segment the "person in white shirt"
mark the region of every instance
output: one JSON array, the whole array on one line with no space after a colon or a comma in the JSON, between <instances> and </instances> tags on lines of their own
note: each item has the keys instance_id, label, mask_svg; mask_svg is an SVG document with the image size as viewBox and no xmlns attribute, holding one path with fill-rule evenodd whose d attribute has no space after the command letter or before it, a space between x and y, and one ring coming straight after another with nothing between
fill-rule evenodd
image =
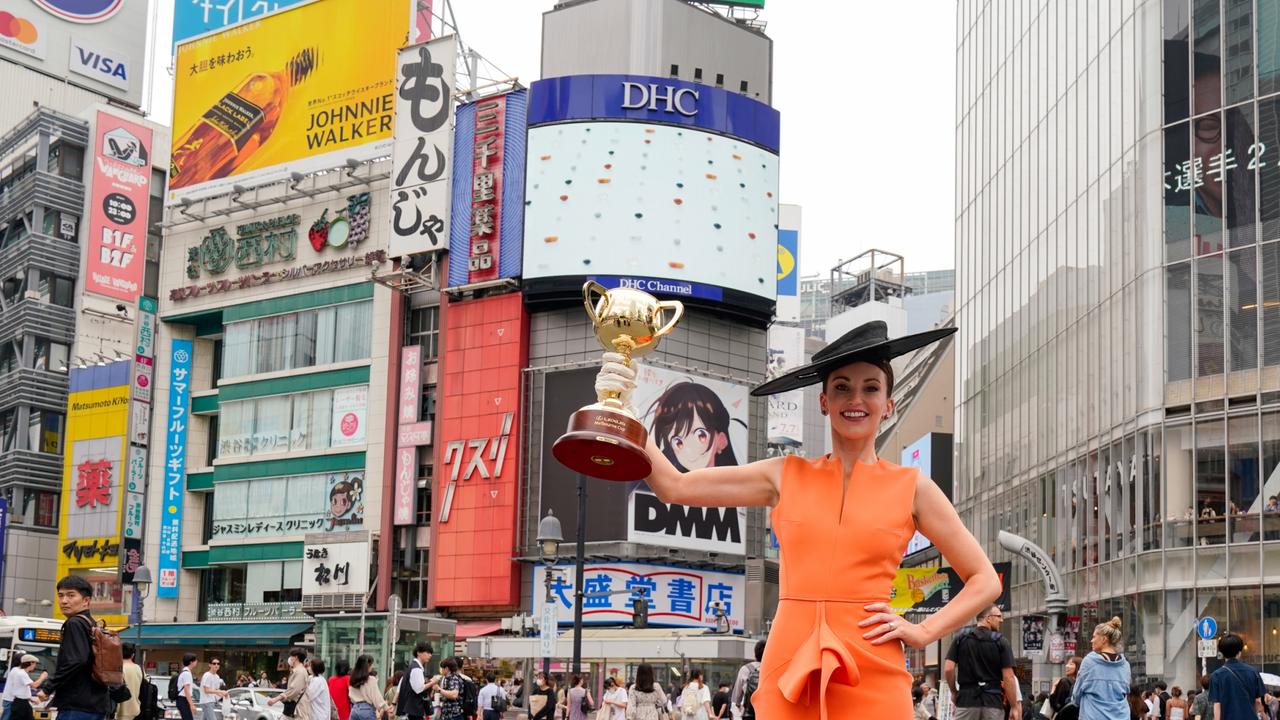
<instances>
[{"instance_id":1,"label":"person in white shirt","mask_svg":"<svg viewBox=\"0 0 1280 720\"><path fill-rule=\"evenodd\" d=\"M628 694L623 684L607 676L604 680L604 687L605 691L602 699L604 706L609 708L609 720L624 720L628 701Z\"/></svg>"},{"instance_id":2,"label":"person in white shirt","mask_svg":"<svg viewBox=\"0 0 1280 720\"><path fill-rule=\"evenodd\" d=\"M486 685L479 690L477 697L477 707L481 712L481 720L501 720L503 714L493 707L495 699L500 698L506 701L507 695L503 688L496 683L496 674L489 670L485 674Z\"/></svg>"},{"instance_id":3,"label":"person in white shirt","mask_svg":"<svg viewBox=\"0 0 1280 720\"><path fill-rule=\"evenodd\" d=\"M690 672L690 681L682 693L679 704L679 710L687 715L686 709L691 706L695 709L693 714L689 716L699 720L707 720L712 716L710 691L703 681L703 673L701 669L695 668Z\"/></svg>"},{"instance_id":4,"label":"person in white shirt","mask_svg":"<svg viewBox=\"0 0 1280 720\"><path fill-rule=\"evenodd\" d=\"M10 669L6 677L6 684L5 695L12 697L8 710L11 720L33 720L31 701L33 695L32 691L40 686L48 676L47 672L41 674L37 680L32 681L30 674L38 664L37 657L27 654L21 657L18 665Z\"/></svg>"},{"instance_id":5,"label":"person in white shirt","mask_svg":"<svg viewBox=\"0 0 1280 720\"><path fill-rule=\"evenodd\" d=\"M214 658L209 661L207 670L203 675L200 682L200 693L199 708L202 720L213 720L216 716L214 709L219 699L228 695L223 689L225 683L218 674L220 667L220 659Z\"/></svg>"},{"instance_id":6,"label":"person in white shirt","mask_svg":"<svg viewBox=\"0 0 1280 720\"><path fill-rule=\"evenodd\" d=\"M308 716L311 720L329 720L332 712L332 701L329 693L327 680L324 676L325 664L320 658L313 657L309 662L310 675L304 699L309 703L310 712Z\"/></svg>"},{"instance_id":7,"label":"person in white shirt","mask_svg":"<svg viewBox=\"0 0 1280 720\"><path fill-rule=\"evenodd\" d=\"M197 662L197 656L193 653L188 652L183 655L182 662L183 668L176 679L178 696L176 706L182 720L194 720L192 708L194 704L193 693L193 672Z\"/></svg>"}]
</instances>

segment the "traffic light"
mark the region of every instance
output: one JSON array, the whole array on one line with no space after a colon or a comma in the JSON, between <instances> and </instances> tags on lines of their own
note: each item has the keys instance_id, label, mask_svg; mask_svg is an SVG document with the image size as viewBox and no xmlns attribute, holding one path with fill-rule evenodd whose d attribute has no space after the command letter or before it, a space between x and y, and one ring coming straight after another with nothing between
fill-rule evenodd
<instances>
[{"instance_id":1,"label":"traffic light","mask_svg":"<svg viewBox=\"0 0 1280 720\"><path fill-rule=\"evenodd\" d=\"M648 602L646 598L646 592L645 588L636 588L632 600L633 616L632 627L638 629L643 629L647 628L648 613Z\"/></svg>"}]
</instances>

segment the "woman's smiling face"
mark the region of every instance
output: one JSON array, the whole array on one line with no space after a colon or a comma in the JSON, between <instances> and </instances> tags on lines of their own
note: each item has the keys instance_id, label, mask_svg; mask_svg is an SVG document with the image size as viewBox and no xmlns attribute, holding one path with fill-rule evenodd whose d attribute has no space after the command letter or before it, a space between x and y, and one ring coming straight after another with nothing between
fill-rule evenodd
<instances>
[{"instance_id":1,"label":"woman's smiling face","mask_svg":"<svg viewBox=\"0 0 1280 720\"><path fill-rule=\"evenodd\" d=\"M837 369L828 376L820 400L823 411L830 416L833 430L846 440L861 440L875 436L881 422L892 409L893 403L887 392L888 380L884 370L874 364L865 362L855 362Z\"/></svg>"}]
</instances>

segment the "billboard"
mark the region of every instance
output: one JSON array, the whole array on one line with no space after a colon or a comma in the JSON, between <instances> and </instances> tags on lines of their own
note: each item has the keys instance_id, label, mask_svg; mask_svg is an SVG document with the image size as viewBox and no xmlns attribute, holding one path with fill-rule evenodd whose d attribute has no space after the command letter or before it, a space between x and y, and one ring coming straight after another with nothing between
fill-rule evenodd
<instances>
[{"instance_id":1,"label":"billboard","mask_svg":"<svg viewBox=\"0 0 1280 720\"><path fill-rule=\"evenodd\" d=\"M952 442L952 435L948 433L927 433L902 450L899 463L902 467L918 467L924 475L934 480L939 487L950 499L952 488L952 464L951 460ZM932 542L921 533L916 532L908 544L904 555L909 555L932 546Z\"/></svg>"},{"instance_id":2,"label":"billboard","mask_svg":"<svg viewBox=\"0 0 1280 720\"><path fill-rule=\"evenodd\" d=\"M803 447L804 403L804 393L801 389L768 396L768 421L767 442L770 456L797 453ZM805 332L803 328L775 325L770 326L767 332L767 351L766 380L772 379L801 366L805 363Z\"/></svg>"},{"instance_id":3,"label":"billboard","mask_svg":"<svg viewBox=\"0 0 1280 720\"><path fill-rule=\"evenodd\" d=\"M444 356L436 421L440 426L440 438L435 446L433 502L429 572L429 606L516 606L519 601L520 566L512 560L516 547L520 460L521 373L528 356L528 316L519 292L457 302L448 302L441 307Z\"/></svg>"},{"instance_id":4,"label":"billboard","mask_svg":"<svg viewBox=\"0 0 1280 720\"><path fill-rule=\"evenodd\" d=\"M801 209L799 205L782 204L779 209L779 221L777 255L777 306L775 320L789 322L798 322L800 318L799 276L800 272L799 259Z\"/></svg>"},{"instance_id":5,"label":"billboard","mask_svg":"<svg viewBox=\"0 0 1280 720\"><path fill-rule=\"evenodd\" d=\"M141 39L146 37L148 2L116 0L0 0L0 57L48 75L60 82L66 82L137 107L141 102L146 57Z\"/></svg>"},{"instance_id":6,"label":"billboard","mask_svg":"<svg viewBox=\"0 0 1280 720\"><path fill-rule=\"evenodd\" d=\"M899 614L911 613L933 614L942 609L965 585L951 567L932 568L899 568L890 593L890 608ZM1011 566L1008 562L993 563L1001 585L1001 592L995 603L1004 611L1010 611L1009 582Z\"/></svg>"},{"instance_id":7,"label":"billboard","mask_svg":"<svg viewBox=\"0 0 1280 720\"><path fill-rule=\"evenodd\" d=\"M122 535L122 514L125 503L127 433L131 381L130 362L120 361L109 365L70 370L64 468L57 562L57 577L73 574L84 575L93 585L92 607L96 616L104 617L108 623L123 622L122 589L119 575Z\"/></svg>"},{"instance_id":8,"label":"billboard","mask_svg":"<svg viewBox=\"0 0 1280 720\"><path fill-rule=\"evenodd\" d=\"M675 79L624 75L587 75L546 79L533 84L529 97L523 273L526 294L533 296L567 296L579 291L583 278L601 276L651 291L759 317L772 316L777 292L778 164L778 113L767 105L722 89Z\"/></svg>"},{"instance_id":9,"label":"billboard","mask_svg":"<svg viewBox=\"0 0 1280 720\"><path fill-rule=\"evenodd\" d=\"M709 628L716 626L716 602L734 629L743 629L745 616L745 578L742 574L627 562L584 564L584 593L611 593L617 591L643 589L648 599L648 623L655 626ZM634 594L619 593L585 598L583 605L583 624L628 624L632 623ZM571 564L555 567L551 585L558 625L571 625L574 620L573 596L577 569ZM540 618L545 602L545 566L536 565L532 579L533 615Z\"/></svg>"},{"instance_id":10,"label":"billboard","mask_svg":"<svg viewBox=\"0 0 1280 720\"><path fill-rule=\"evenodd\" d=\"M391 232L388 251L392 257L445 249L448 237L453 149L453 100L457 43L451 35L400 50L396 60L396 96L391 181Z\"/></svg>"},{"instance_id":11,"label":"billboard","mask_svg":"<svg viewBox=\"0 0 1280 720\"><path fill-rule=\"evenodd\" d=\"M139 299L144 278L147 224L150 194L152 131L147 127L99 110L96 115L87 254L86 290L131 304Z\"/></svg>"},{"instance_id":12,"label":"billboard","mask_svg":"<svg viewBox=\"0 0 1280 720\"><path fill-rule=\"evenodd\" d=\"M450 233L450 253L453 258L465 258L467 262L455 261L449 264L448 286L454 287L501 278L515 277L521 274L523 232L528 90L515 91L460 106L456 114L454 157L461 159L453 167L453 212Z\"/></svg>"},{"instance_id":13,"label":"billboard","mask_svg":"<svg viewBox=\"0 0 1280 720\"><path fill-rule=\"evenodd\" d=\"M747 462L748 391L745 387L637 363L637 388L632 399L642 422L660 448L679 468L688 469ZM663 503L642 482L630 483L592 483L589 493L586 535L587 541L626 541L651 545L745 555L746 508L705 508ZM570 414L593 400L595 369L549 373L545 380L541 515L551 508L561 520L566 538L576 534L576 475L552 459L551 446L567 425ZM597 512L592 509L627 507L627 523L618 523L616 512Z\"/></svg>"},{"instance_id":14,"label":"billboard","mask_svg":"<svg viewBox=\"0 0 1280 720\"><path fill-rule=\"evenodd\" d=\"M161 499L162 508L159 535L159 551L157 589L157 598L178 598L183 508L185 497L187 424L189 418L190 380L192 364L193 343L189 340L172 339L169 362L170 372L170 385L166 415L167 423L165 452L163 458L164 469Z\"/></svg>"},{"instance_id":15,"label":"billboard","mask_svg":"<svg viewBox=\"0 0 1280 720\"><path fill-rule=\"evenodd\" d=\"M402 0L322 0L284 10L178 46L175 63L174 130L167 201L214 195L232 190L234 185L252 185L288 178L291 172L306 173L340 166L347 160L366 160L390 153L395 103L395 56L407 33L408 19Z\"/></svg>"}]
</instances>

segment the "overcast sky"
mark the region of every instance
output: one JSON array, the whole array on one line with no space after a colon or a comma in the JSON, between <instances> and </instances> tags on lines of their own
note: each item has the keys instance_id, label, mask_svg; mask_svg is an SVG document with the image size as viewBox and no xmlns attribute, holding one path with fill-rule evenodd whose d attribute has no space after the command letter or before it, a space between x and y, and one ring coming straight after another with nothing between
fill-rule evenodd
<instances>
[{"instance_id":1,"label":"overcast sky","mask_svg":"<svg viewBox=\"0 0 1280 720\"><path fill-rule=\"evenodd\" d=\"M781 201L803 207L801 262L802 275L827 274L836 263L873 247L904 254L907 272L954 267L954 160L955 4L950 0L928 0L918 3L818 3L811 0L768 0L762 15L774 44L774 103L782 117ZM539 77L540 14L552 7L554 0L452 0L462 40L526 86ZM172 111L172 79L169 73L173 3L161 0L152 4L158 14L152 61L156 72L149 110L155 121L169 125Z\"/></svg>"}]
</instances>

